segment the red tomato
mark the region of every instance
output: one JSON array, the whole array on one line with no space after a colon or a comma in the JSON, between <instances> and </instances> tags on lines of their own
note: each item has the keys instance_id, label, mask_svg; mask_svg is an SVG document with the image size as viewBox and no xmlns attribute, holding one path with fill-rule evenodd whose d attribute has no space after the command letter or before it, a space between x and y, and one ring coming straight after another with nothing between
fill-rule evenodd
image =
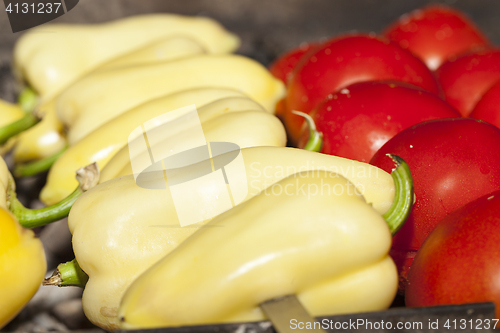
<instances>
[{"instance_id":1,"label":"red tomato","mask_svg":"<svg viewBox=\"0 0 500 333\"><path fill-rule=\"evenodd\" d=\"M292 50L282 55L272 63L269 67L271 74L277 78L283 81L286 85L289 80L294 69L303 57L313 48L318 46L318 43L302 43L299 47ZM275 115L281 119L285 112L285 104L284 99L277 102L276 108Z\"/></svg>"},{"instance_id":2,"label":"red tomato","mask_svg":"<svg viewBox=\"0 0 500 333\"><path fill-rule=\"evenodd\" d=\"M402 157L408 164L413 175L416 200L413 210L405 224L394 237L391 252L401 276L400 288L404 288L407 270L412 261L412 257L438 222L454 210L482 196L500 189L500 129L488 123L468 118L434 120L415 125L399 133L386 143L375 155L370 163L390 172L394 165L385 157L388 152Z\"/></svg>"},{"instance_id":3,"label":"red tomato","mask_svg":"<svg viewBox=\"0 0 500 333\"><path fill-rule=\"evenodd\" d=\"M277 78L283 81L283 83L287 84L292 72L303 56L314 47L318 46L318 43L302 43L300 46L285 53L275 60L269 67L271 74Z\"/></svg>"},{"instance_id":4,"label":"red tomato","mask_svg":"<svg viewBox=\"0 0 500 333\"><path fill-rule=\"evenodd\" d=\"M473 111L469 116L472 118L479 119L490 123L500 128L500 81L494 85L484 94L480 100L476 105Z\"/></svg>"},{"instance_id":5,"label":"red tomato","mask_svg":"<svg viewBox=\"0 0 500 333\"><path fill-rule=\"evenodd\" d=\"M500 190L486 195L460 208L440 221L419 250L409 271L407 287L405 297L407 305L411 307L431 306L442 304L456 304L491 301L496 303L496 317L500 319Z\"/></svg>"},{"instance_id":6,"label":"red tomato","mask_svg":"<svg viewBox=\"0 0 500 333\"><path fill-rule=\"evenodd\" d=\"M402 16L400 19L388 27L383 34L391 40L398 43L402 48L407 49L424 61L430 69L435 70L445 61L452 56L462 53L489 46L489 42L480 30L462 13L457 10L441 5L431 5Z\"/></svg>"},{"instance_id":7,"label":"red tomato","mask_svg":"<svg viewBox=\"0 0 500 333\"><path fill-rule=\"evenodd\" d=\"M313 52L297 66L289 83L286 101L286 111L284 115L284 120L291 142L297 143L304 119L290 112L294 110L310 113L318 104L330 94L356 82L379 80L392 80L410 83L436 94L439 94L439 86L433 75L423 62L398 46L381 37L366 35L349 35L335 38L326 42Z\"/></svg>"},{"instance_id":8,"label":"red tomato","mask_svg":"<svg viewBox=\"0 0 500 333\"><path fill-rule=\"evenodd\" d=\"M461 57L444 63L436 72L442 85L446 100L460 112L464 117L470 114L477 103L482 97L496 82L500 80L500 50L490 50L461 56Z\"/></svg>"},{"instance_id":9,"label":"red tomato","mask_svg":"<svg viewBox=\"0 0 500 333\"><path fill-rule=\"evenodd\" d=\"M448 104L437 96L414 86L399 82L370 81L354 84L343 89L339 92L331 95L311 114L315 122L318 131L323 133L323 140L322 153L339 156L364 162L369 162L378 149L396 134L409 127L421 122L434 119L460 117L459 113ZM309 137L307 126L304 126L299 147L304 147Z\"/></svg>"}]
</instances>

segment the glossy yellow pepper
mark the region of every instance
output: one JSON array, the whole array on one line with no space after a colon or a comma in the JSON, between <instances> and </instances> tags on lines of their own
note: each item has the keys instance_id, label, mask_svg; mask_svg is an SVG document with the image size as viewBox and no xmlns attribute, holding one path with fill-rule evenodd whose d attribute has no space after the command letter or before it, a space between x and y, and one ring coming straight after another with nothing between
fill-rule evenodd
<instances>
[{"instance_id":1,"label":"glossy yellow pepper","mask_svg":"<svg viewBox=\"0 0 500 333\"><path fill-rule=\"evenodd\" d=\"M13 214L8 211L9 202L10 198L8 194L12 180L4 161L0 157L0 296L0 329L15 316L36 292L42 281L46 271L46 264L44 252L42 244L39 240L35 238L32 231L22 228Z\"/></svg>"},{"instance_id":2,"label":"glossy yellow pepper","mask_svg":"<svg viewBox=\"0 0 500 333\"><path fill-rule=\"evenodd\" d=\"M19 223L12 214L2 207L0 210L0 314L0 329L9 322L24 306L28 302L38 289L43 279L46 272L46 261L42 243L34 237L34 233L31 230L23 229Z\"/></svg>"},{"instance_id":3,"label":"glossy yellow pepper","mask_svg":"<svg viewBox=\"0 0 500 333\"><path fill-rule=\"evenodd\" d=\"M130 133L137 127L153 118L187 105L194 102L199 102L198 113L206 139L210 141L227 141L235 143L242 147L261 146L284 146L286 142L286 135L283 126L275 116L267 112L256 102L241 94L237 97L216 98L227 96L235 96L237 92L227 89L205 88L191 90L167 96L143 105L104 125L70 148L55 162L48 175L47 182L40 195L41 200L47 204L52 204L69 195L77 184L73 176L74 170L84 165L97 162L101 168L123 147L128 150L127 143ZM163 121L172 121L165 117ZM181 144L187 144L185 139ZM233 116L229 113L238 113ZM179 140L172 137L170 140Z\"/></svg>"},{"instance_id":4,"label":"glossy yellow pepper","mask_svg":"<svg viewBox=\"0 0 500 333\"><path fill-rule=\"evenodd\" d=\"M265 301L294 293L312 316L383 310L390 306L397 291L398 276L394 263L388 254L391 244L391 233L383 217L369 205L351 182L335 173L324 171L310 171L295 174L282 180L244 203L218 216L198 230L132 283L122 299L118 315L124 328L130 329L193 325L211 323L257 321L266 319L258 305Z\"/></svg>"},{"instance_id":5,"label":"glossy yellow pepper","mask_svg":"<svg viewBox=\"0 0 500 333\"><path fill-rule=\"evenodd\" d=\"M194 104L199 108L218 99L229 97L245 97L243 93L236 90L213 87L203 87L194 89L190 89L167 95L145 103L128 111L100 127L74 145L68 148L53 165L49 173L45 190L51 192L69 190L75 185L72 174L79 166L97 162L102 169L116 152L127 144L128 136L136 127L153 118L165 113L169 110L175 110L184 106ZM249 101L245 108L262 109L255 102ZM54 194L43 194L50 197Z\"/></svg>"},{"instance_id":6,"label":"glossy yellow pepper","mask_svg":"<svg viewBox=\"0 0 500 333\"><path fill-rule=\"evenodd\" d=\"M274 113L276 103L284 96L285 90L283 83L272 76L266 68L254 60L238 55L214 55L209 54L188 57L172 61L100 71L91 74L72 85L59 96L56 102L56 107L58 116L68 129L68 141L71 146L99 127L130 109L155 98L183 90L204 87L232 88L241 91L260 104L267 110Z\"/></svg>"}]
</instances>

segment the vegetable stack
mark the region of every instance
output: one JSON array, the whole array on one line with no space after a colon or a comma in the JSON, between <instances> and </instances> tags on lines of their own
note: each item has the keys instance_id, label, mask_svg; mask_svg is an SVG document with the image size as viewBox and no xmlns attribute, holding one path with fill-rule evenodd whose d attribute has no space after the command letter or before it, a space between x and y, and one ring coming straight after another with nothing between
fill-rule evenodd
<instances>
[{"instance_id":1,"label":"vegetable stack","mask_svg":"<svg viewBox=\"0 0 500 333\"><path fill-rule=\"evenodd\" d=\"M83 296L84 309L90 320L101 327L112 330L122 327L118 313L120 301L130 284L163 257L206 229L233 231L233 237L250 242L248 252L265 245L246 232L246 227L242 225L240 231L210 226L210 219L187 227L180 227L174 200L169 188L153 190L137 187L129 162L117 178L104 182L89 191L74 204L69 217L69 226L73 236L73 245L77 261L82 269L89 277ZM254 147L241 149L246 171L245 182L249 192L243 203L228 211L229 217L235 210L243 214L238 220L249 221L260 214L250 212L254 209L262 214L262 235L269 233L269 239L278 239L284 230L277 226L265 231L275 223L310 223L312 236L321 230L315 229L314 224L322 220L315 212L336 204L337 196L332 192L345 194L346 201L336 209L344 218L338 220L332 215L331 223L345 223L355 216L383 234L390 234L388 224L379 225L383 213L393 233L399 228L409 212L413 198L411 193L412 185L408 182L409 172L401 166L392 176L384 171L364 163L292 148L274 147ZM378 285L383 284L379 300L372 303L360 302L349 303L352 311L374 310L386 308L394 296L397 280L391 259L382 259L387 250L383 244L374 245L383 256L372 262L384 261L371 273L365 273ZM360 216L351 208L340 208L352 200L367 208L367 218ZM286 246L291 246L291 238L283 236L283 243L274 250L287 252ZM336 313L345 311L347 298L339 303ZM200 192L216 192L215 183L212 188L198 188ZM319 206L311 206L307 196L312 196ZM226 158L222 155L212 160L215 165ZM223 263L218 261L213 270L223 269ZM227 250L236 256L243 250ZM352 248L354 252L362 256L363 250ZM327 314L326 308L320 307L320 313ZM312 308L321 301L318 295ZM163 173L159 173L159 179L163 182ZM220 321L215 316L209 322ZM202 274L191 277L203 279ZM294 269L300 269L301 264L297 263ZM240 268L246 271L243 261ZM302 177L310 179L303 183ZM332 266L324 261L323 266ZM258 285L249 282L249 287ZM365 199L370 205L363 203Z\"/></svg>"},{"instance_id":2,"label":"vegetable stack","mask_svg":"<svg viewBox=\"0 0 500 333\"><path fill-rule=\"evenodd\" d=\"M14 54L15 75L26 85L16 105L0 103L0 138L4 152L13 148L16 175L24 176L50 170L39 199L49 207L33 212L16 201L13 180L4 165L3 218L13 240L22 232L13 232L14 215L22 226L34 227L68 215L75 259L61 265L43 284L84 287L82 302L87 319L106 330L148 328L273 319L262 305L287 296L296 297L311 316L381 310L390 307L397 292L404 296L406 286L408 306L474 301L500 301L494 283L498 274L485 258L499 251L495 237L486 235L498 227L496 204L500 188L499 117L500 53L463 14L445 6L430 6L399 19L381 33L350 33L304 44L278 58L268 69L254 60L232 53L240 40L211 19L164 15L140 16L94 26L52 26L59 34L57 41L41 27L21 37ZM74 172L86 165L90 181L75 181ZM475 274L460 276L455 273L474 266ZM9 307L4 323L23 305ZM452 286L463 288L460 298L454 296ZM466 290L478 290L479 297L470 297ZM480 247L475 255L469 241ZM194 217L188 225L183 217ZM26 292L23 303L33 294Z\"/></svg>"}]
</instances>

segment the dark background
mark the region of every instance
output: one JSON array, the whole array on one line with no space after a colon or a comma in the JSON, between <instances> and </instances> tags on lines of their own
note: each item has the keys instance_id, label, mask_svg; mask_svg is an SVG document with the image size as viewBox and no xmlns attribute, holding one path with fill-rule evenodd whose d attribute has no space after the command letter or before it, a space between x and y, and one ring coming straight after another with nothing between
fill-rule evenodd
<instances>
[{"instance_id":1,"label":"dark background","mask_svg":"<svg viewBox=\"0 0 500 333\"><path fill-rule=\"evenodd\" d=\"M126 16L155 12L170 12L191 15L204 15L218 20L228 29L238 34L242 40L242 45L238 52L256 59L267 65L279 54L303 42L315 40L354 30L366 32L380 32L386 25L406 12L431 3L444 3L464 11L486 34L496 44L500 44L500 0L458 0L436 1L414 0L182 0L80 0L79 4L68 13L51 22L92 23L106 21ZM25 32L12 33L3 4L0 5L0 97L10 100L15 98L15 91L10 74L10 58L15 40Z\"/></svg>"}]
</instances>

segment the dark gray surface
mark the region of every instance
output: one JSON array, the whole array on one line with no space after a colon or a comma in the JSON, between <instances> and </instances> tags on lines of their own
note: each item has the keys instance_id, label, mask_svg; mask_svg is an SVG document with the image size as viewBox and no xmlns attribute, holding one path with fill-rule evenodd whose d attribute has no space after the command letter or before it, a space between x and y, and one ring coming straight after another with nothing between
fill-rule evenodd
<instances>
[{"instance_id":1,"label":"dark gray surface","mask_svg":"<svg viewBox=\"0 0 500 333\"><path fill-rule=\"evenodd\" d=\"M436 1L414 0L189 0L185 1L173 0L82 0L73 10L52 22L77 22L82 23L101 22L126 16L155 12L170 12L191 15L205 15L218 20L226 27L240 36L243 42L239 51L268 65L278 54L303 42L315 40L354 30L379 32L390 22L406 12L424 5L437 2L450 4L468 14L493 42L500 43L500 30L498 26L500 15L500 0L476 0ZM14 42L23 32L12 34L3 6L0 5L0 98L14 99L13 86L5 83L11 79L8 66Z\"/></svg>"}]
</instances>

